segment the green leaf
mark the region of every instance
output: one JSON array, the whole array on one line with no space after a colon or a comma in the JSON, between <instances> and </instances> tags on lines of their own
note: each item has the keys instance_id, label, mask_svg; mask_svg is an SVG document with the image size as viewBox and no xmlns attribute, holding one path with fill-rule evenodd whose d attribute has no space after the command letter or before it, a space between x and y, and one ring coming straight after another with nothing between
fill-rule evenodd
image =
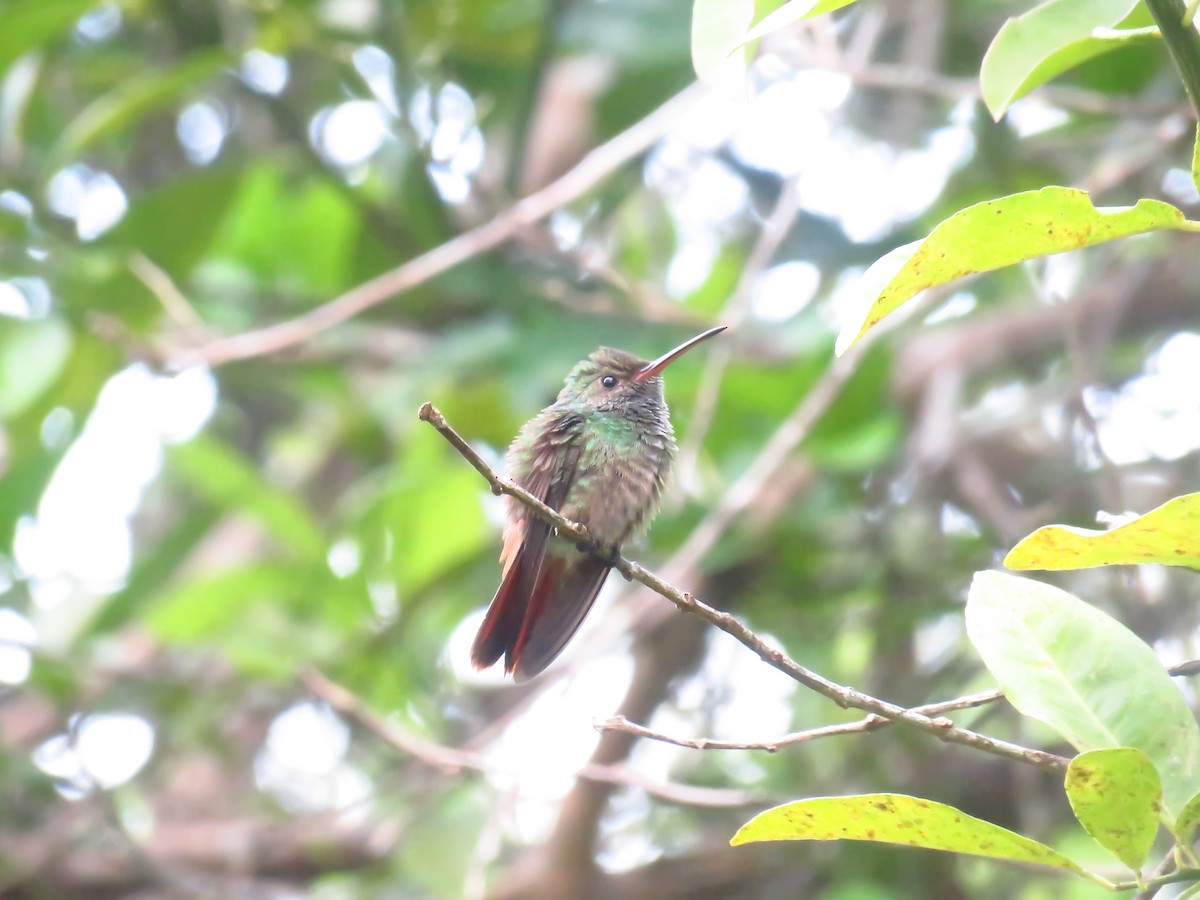
<instances>
[{"instance_id":1,"label":"green leaf","mask_svg":"<svg viewBox=\"0 0 1200 900\"><path fill-rule=\"evenodd\" d=\"M1081 874L1087 874L1077 864L1048 846L944 804L900 794L883 793L840 797L822 797L796 801L760 813L740 828L731 840L732 845L764 841L791 840L857 840L896 844L1059 868Z\"/></svg>"},{"instance_id":2,"label":"green leaf","mask_svg":"<svg viewBox=\"0 0 1200 900\"><path fill-rule=\"evenodd\" d=\"M1098 244L1129 235L1164 229L1200 230L1200 223L1189 222L1181 211L1164 202L1142 199L1134 207L1096 208L1086 191L1053 186L979 203L961 210L937 225L926 238L895 249L873 264L862 277L861 313L840 333L835 351L841 355L872 327L922 290L973 274L1002 268L1025 260Z\"/></svg>"},{"instance_id":3,"label":"green leaf","mask_svg":"<svg viewBox=\"0 0 1200 900\"><path fill-rule=\"evenodd\" d=\"M693 65L700 80L717 90L738 94L744 91L749 52L739 41L748 28L755 14L755 0L693 0L691 47Z\"/></svg>"},{"instance_id":4,"label":"green leaf","mask_svg":"<svg viewBox=\"0 0 1200 900\"><path fill-rule=\"evenodd\" d=\"M1048 724L1080 751L1130 746L1142 750L1160 774L1167 808L1174 813L1200 789L1200 731L1184 698L1150 647L1121 623L1066 592L1046 584L996 571L977 572L969 591L966 615L967 634L1009 701L1023 714Z\"/></svg>"},{"instance_id":5,"label":"green leaf","mask_svg":"<svg viewBox=\"0 0 1200 900\"><path fill-rule=\"evenodd\" d=\"M296 497L263 481L261 474L233 450L217 441L202 435L185 444L171 448L169 457L173 469L204 497L224 508L244 511L255 517L276 539L283 548L298 557L324 559L327 542L308 511Z\"/></svg>"},{"instance_id":6,"label":"green leaf","mask_svg":"<svg viewBox=\"0 0 1200 900\"><path fill-rule=\"evenodd\" d=\"M1142 751L1134 748L1114 748L1085 752L1072 759L1065 778L1065 790L1075 816L1088 833L1132 870L1139 871L1156 837L1161 809L1162 790L1159 776L1152 763Z\"/></svg>"},{"instance_id":7,"label":"green leaf","mask_svg":"<svg viewBox=\"0 0 1200 900\"><path fill-rule=\"evenodd\" d=\"M790 0L767 15L744 35L734 46L742 47L771 33L803 20L835 11L851 4L856 0Z\"/></svg>"},{"instance_id":8,"label":"green leaf","mask_svg":"<svg viewBox=\"0 0 1200 900\"><path fill-rule=\"evenodd\" d=\"M284 165L269 161L247 169L213 244L212 255L231 259L251 270L264 284L287 293L322 295L342 290L353 283L352 265L355 248L364 242L361 216L342 193L323 180L301 180ZM281 255L279 247L287 247L289 252Z\"/></svg>"},{"instance_id":9,"label":"green leaf","mask_svg":"<svg viewBox=\"0 0 1200 900\"><path fill-rule=\"evenodd\" d=\"M387 566L401 592L417 591L434 583L452 569L476 556L494 534L484 519L481 497L486 496L486 484L430 429L425 429L415 434L396 468L396 475L371 502L371 507L361 521L361 542L368 547L375 536L384 532L401 552L391 553Z\"/></svg>"},{"instance_id":10,"label":"green leaf","mask_svg":"<svg viewBox=\"0 0 1200 900\"><path fill-rule=\"evenodd\" d=\"M147 617L147 624L159 637L169 641L190 641L214 637L236 620L241 612L254 601L271 600L295 591L295 572L288 567L274 564L262 564L231 568L197 578L166 594L152 609Z\"/></svg>"},{"instance_id":11,"label":"green leaf","mask_svg":"<svg viewBox=\"0 0 1200 900\"><path fill-rule=\"evenodd\" d=\"M104 246L135 247L175 279L185 279L209 251L226 218L241 181L242 169L213 167L176 177L136 199L120 222L100 240ZM184 220L187 228L178 227Z\"/></svg>"},{"instance_id":12,"label":"green leaf","mask_svg":"<svg viewBox=\"0 0 1200 900\"><path fill-rule=\"evenodd\" d=\"M14 61L28 53L38 49L74 23L79 17L98 4L99 0L19 0L5 3L3 11L3 25L0 29L0 72L5 72Z\"/></svg>"},{"instance_id":13,"label":"green leaf","mask_svg":"<svg viewBox=\"0 0 1200 900\"><path fill-rule=\"evenodd\" d=\"M1179 843L1186 846L1191 846L1194 842L1200 829L1200 792L1188 800L1176 819L1172 830L1178 839Z\"/></svg>"},{"instance_id":14,"label":"green leaf","mask_svg":"<svg viewBox=\"0 0 1200 900\"><path fill-rule=\"evenodd\" d=\"M1131 43L1158 39L1155 35L1130 30L1094 35L1095 29L1141 24L1142 17L1131 20L1131 14L1140 6L1136 0L1051 0L1018 17L1008 19L993 40L983 60L980 75L983 98L994 118L1001 118L1014 101L1065 71L1095 57Z\"/></svg>"},{"instance_id":15,"label":"green leaf","mask_svg":"<svg viewBox=\"0 0 1200 900\"><path fill-rule=\"evenodd\" d=\"M197 510L192 512L171 529L159 535L156 543L141 553L135 560L135 565L122 589L108 597L97 610L84 635L88 638L114 630L125 624L161 595L164 589L220 518L220 510Z\"/></svg>"},{"instance_id":16,"label":"green leaf","mask_svg":"<svg viewBox=\"0 0 1200 900\"><path fill-rule=\"evenodd\" d=\"M341 623L321 613L354 606L356 598L348 591L349 587L327 576L327 571L297 571L295 567L283 564L256 564L231 568L190 581L159 599L146 616L147 627L160 639L171 642L216 644L234 665L245 673L279 679L293 677L296 665L314 663L335 656L344 628L330 628ZM313 622L314 613L320 615L319 624Z\"/></svg>"},{"instance_id":17,"label":"green leaf","mask_svg":"<svg viewBox=\"0 0 1200 900\"><path fill-rule=\"evenodd\" d=\"M1192 164L1192 176L1193 182L1198 192L1200 192L1200 124L1197 125Z\"/></svg>"},{"instance_id":18,"label":"green leaf","mask_svg":"<svg viewBox=\"0 0 1200 900\"><path fill-rule=\"evenodd\" d=\"M1045 525L1019 542L1005 557L1004 563L1008 568L1022 570L1059 570L1111 565L1153 563L1200 568L1200 492L1176 497L1145 514L1110 530L1092 530L1063 525Z\"/></svg>"},{"instance_id":19,"label":"green leaf","mask_svg":"<svg viewBox=\"0 0 1200 900\"><path fill-rule=\"evenodd\" d=\"M13 418L32 404L54 384L68 360L72 344L72 337L69 327L57 318L24 321L0 317L0 420Z\"/></svg>"},{"instance_id":20,"label":"green leaf","mask_svg":"<svg viewBox=\"0 0 1200 900\"><path fill-rule=\"evenodd\" d=\"M218 51L193 54L171 68L150 70L135 78L130 79L94 101L79 113L63 132L50 155L55 169L101 138L136 123L148 113L179 98L220 73L229 62L228 54Z\"/></svg>"}]
</instances>

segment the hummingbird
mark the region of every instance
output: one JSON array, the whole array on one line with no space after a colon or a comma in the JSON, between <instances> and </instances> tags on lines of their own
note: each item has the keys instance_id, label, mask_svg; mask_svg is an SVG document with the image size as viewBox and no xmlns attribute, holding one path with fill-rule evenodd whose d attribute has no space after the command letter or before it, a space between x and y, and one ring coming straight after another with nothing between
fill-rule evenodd
<instances>
[{"instance_id":1,"label":"hummingbird","mask_svg":"<svg viewBox=\"0 0 1200 900\"><path fill-rule=\"evenodd\" d=\"M568 519L585 526L595 546L584 547L562 537L515 498L509 497L500 560L504 568L501 582L472 645L471 660L476 669L486 669L504 657L505 672L521 683L541 673L563 650L591 608L612 566L592 549L614 558L622 544L644 533L655 515L677 447L663 392L662 371L683 354L726 329L721 325L699 334L650 362L614 348L601 347L571 369L556 400L524 425L508 449L504 469L510 479Z\"/></svg>"}]
</instances>

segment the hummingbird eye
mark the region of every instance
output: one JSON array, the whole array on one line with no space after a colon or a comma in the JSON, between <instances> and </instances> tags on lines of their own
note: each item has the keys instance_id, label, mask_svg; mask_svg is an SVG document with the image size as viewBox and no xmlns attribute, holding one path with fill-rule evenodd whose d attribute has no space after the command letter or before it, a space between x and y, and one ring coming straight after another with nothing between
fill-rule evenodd
<instances>
[{"instance_id":1,"label":"hummingbird eye","mask_svg":"<svg viewBox=\"0 0 1200 900\"><path fill-rule=\"evenodd\" d=\"M610 390L616 387L618 383L618 380L616 376L609 374L602 377L600 380L602 387Z\"/></svg>"}]
</instances>

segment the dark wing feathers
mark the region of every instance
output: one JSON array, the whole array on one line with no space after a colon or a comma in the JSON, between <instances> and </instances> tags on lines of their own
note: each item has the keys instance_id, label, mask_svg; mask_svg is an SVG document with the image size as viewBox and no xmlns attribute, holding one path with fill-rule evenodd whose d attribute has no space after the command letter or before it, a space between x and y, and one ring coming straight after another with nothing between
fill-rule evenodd
<instances>
[{"instance_id":1,"label":"dark wing feathers","mask_svg":"<svg viewBox=\"0 0 1200 900\"><path fill-rule=\"evenodd\" d=\"M480 669L488 667L505 655L505 670L511 672L518 665L519 645L536 631L531 625L544 603L530 604L538 590L551 529L549 525L512 501L508 528L517 530L513 537L519 539L519 545L513 545L506 539L504 577L473 643L471 657L473 665ZM554 509L561 509L572 483L581 449L576 428L580 420L576 414L568 413L542 431L536 438L528 467L516 473L517 483ZM541 590L543 596L551 590L548 582Z\"/></svg>"},{"instance_id":2,"label":"dark wing feathers","mask_svg":"<svg viewBox=\"0 0 1200 900\"><path fill-rule=\"evenodd\" d=\"M591 556L582 556L569 562L557 557L545 562L531 597L527 613L516 644L507 662L517 684L526 681L543 671L558 655L574 635L590 610L610 570L610 566Z\"/></svg>"}]
</instances>

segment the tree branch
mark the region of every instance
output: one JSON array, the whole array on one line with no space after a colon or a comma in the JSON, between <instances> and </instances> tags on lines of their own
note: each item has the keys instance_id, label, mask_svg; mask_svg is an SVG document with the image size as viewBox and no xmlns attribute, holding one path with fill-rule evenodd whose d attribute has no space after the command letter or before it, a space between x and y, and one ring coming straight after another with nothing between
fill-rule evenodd
<instances>
[{"instance_id":1,"label":"tree branch","mask_svg":"<svg viewBox=\"0 0 1200 900\"><path fill-rule=\"evenodd\" d=\"M718 319L734 330L746 319L759 278L768 267L790 230L800 206L799 180L794 176L784 180L780 194L774 208L764 222L757 240L747 258L735 288ZM693 407L685 442L681 448L677 465L685 484L690 483L703 440L712 423L725 371L732 359L733 347L731 342L722 341L709 350Z\"/></svg>"},{"instance_id":2,"label":"tree branch","mask_svg":"<svg viewBox=\"0 0 1200 900\"><path fill-rule=\"evenodd\" d=\"M665 743L696 750L762 750L772 754L784 747L827 737L875 731L893 725L895 720L872 714L856 721L812 728L764 741L731 741L706 738L686 739L654 731L620 716L616 716L594 723L599 732L618 731ZM955 711L988 705L1004 698L1003 691L995 689L914 707L910 711L933 717ZM1200 659L1181 663L1167 668L1168 674L1179 677L1200 674Z\"/></svg>"},{"instance_id":3,"label":"tree branch","mask_svg":"<svg viewBox=\"0 0 1200 900\"><path fill-rule=\"evenodd\" d=\"M614 170L643 153L672 127L680 114L700 96L704 89L693 84L646 117L588 154L579 164L556 181L518 201L483 224L471 229L391 270L361 284L338 297L295 318L249 332L218 339L196 348L180 349L173 354L173 363L180 368L201 363L213 367L234 361L272 354L305 342L403 292L409 291L467 260L494 249L537 221L587 193Z\"/></svg>"},{"instance_id":4,"label":"tree branch","mask_svg":"<svg viewBox=\"0 0 1200 900\"><path fill-rule=\"evenodd\" d=\"M855 708L906 724L946 742L960 744L1058 773L1065 772L1068 760L1058 755L1025 747L960 728L944 717L935 718L836 683L796 662L780 649L773 647L734 617L709 606L688 593L673 586L637 563L618 555L610 562L626 579L639 582L675 604L679 609L696 615L729 634L754 652L765 662L801 684L831 700L843 708ZM568 520L520 487L495 473L452 427L431 403L425 402L420 409L419 418L433 426L485 477L494 493L512 496L577 544L591 540L585 528Z\"/></svg>"},{"instance_id":5,"label":"tree branch","mask_svg":"<svg viewBox=\"0 0 1200 900\"><path fill-rule=\"evenodd\" d=\"M891 719L872 714L856 721L819 727L792 733L769 741L728 741L705 738L685 739L654 731L618 716L596 723L597 730L626 732L649 739L697 750L755 749L773 753L786 746L807 742L826 737L875 731L895 723ZM928 716L939 716L949 712L986 705L1002 698L1004 694L997 689L941 702L914 707L911 711Z\"/></svg>"},{"instance_id":6,"label":"tree branch","mask_svg":"<svg viewBox=\"0 0 1200 900\"><path fill-rule=\"evenodd\" d=\"M504 774L504 770L497 766L482 753L441 745L406 730L396 723L382 719L352 692L332 681L315 669L308 669L300 675L303 683L312 693L392 747L447 775L454 775L466 770L494 774ZM578 777L593 781L639 788L650 795L676 804L705 807L736 808L761 804L764 800L763 796L733 789L710 788L651 779L627 765L604 765L588 764L577 773Z\"/></svg>"}]
</instances>

